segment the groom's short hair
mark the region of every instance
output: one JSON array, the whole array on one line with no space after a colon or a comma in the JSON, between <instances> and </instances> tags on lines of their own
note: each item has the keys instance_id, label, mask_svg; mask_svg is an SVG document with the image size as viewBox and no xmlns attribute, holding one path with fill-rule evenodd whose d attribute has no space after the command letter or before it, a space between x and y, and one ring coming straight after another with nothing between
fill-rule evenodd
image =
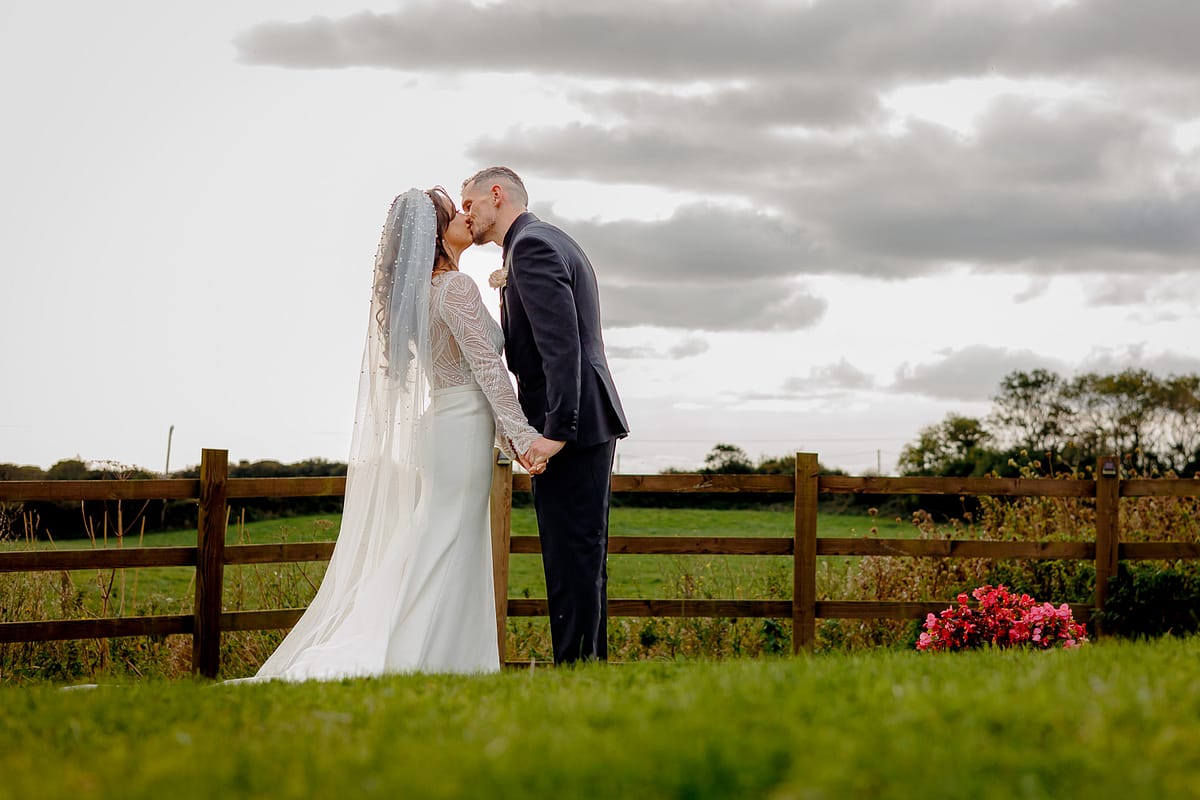
<instances>
[{"instance_id":1,"label":"groom's short hair","mask_svg":"<svg viewBox=\"0 0 1200 800\"><path fill-rule=\"evenodd\" d=\"M528 194L522 180L512 169L502 166L492 166L481 170L463 182L462 189L481 183L493 184L498 183L504 184L524 208L528 206Z\"/></svg>"}]
</instances>

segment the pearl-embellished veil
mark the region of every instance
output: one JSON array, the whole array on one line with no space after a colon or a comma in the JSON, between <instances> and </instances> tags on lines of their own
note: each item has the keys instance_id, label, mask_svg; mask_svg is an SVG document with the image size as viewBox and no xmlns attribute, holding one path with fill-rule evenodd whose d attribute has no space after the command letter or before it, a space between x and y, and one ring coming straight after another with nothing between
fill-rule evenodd
<instances>
[{"instance_id":1,"label":"pearl-embellished veil","mask_svg":"<svg viewBox=\"0 0 1200 800\"><path fill-rule=\"evenodd\" d=\"M429 431L420 423L429 399L431 270L434 262L437 221L432 199L423 191L414 188L395 198L389 210L376 256L367 338L363 356L342 523L335 549L319 591L301 619L259 671L258 679L299 673L317 650L336 649L332 662L347 675L358 671L356 664L382 664L395 588L376 588L367 580L383 561L406 563L397 553L410 549L430 510L420 506L421 452L430 452ZM369 604L375 609L352 615L354 607Z\"/></svg>"}]
</instances>

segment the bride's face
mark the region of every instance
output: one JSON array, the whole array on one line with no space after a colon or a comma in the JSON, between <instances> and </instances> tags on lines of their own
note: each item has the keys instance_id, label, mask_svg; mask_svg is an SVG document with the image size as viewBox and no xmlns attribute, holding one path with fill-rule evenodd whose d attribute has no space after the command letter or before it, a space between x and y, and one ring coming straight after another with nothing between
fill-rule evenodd
<instances>
[{"instance_id":1,"label":"bride's face","mask_svg":"<svg viewBox=\"0 0 1200 800\"><path fill-rule=\"evenodd\" d=\"M471 232L466 222L466 216L455 209L453 203L449 203L451 218L443 235L443 239L447 244L460 252L470 246L473 242Z\"/></svg>"}]
</instances>

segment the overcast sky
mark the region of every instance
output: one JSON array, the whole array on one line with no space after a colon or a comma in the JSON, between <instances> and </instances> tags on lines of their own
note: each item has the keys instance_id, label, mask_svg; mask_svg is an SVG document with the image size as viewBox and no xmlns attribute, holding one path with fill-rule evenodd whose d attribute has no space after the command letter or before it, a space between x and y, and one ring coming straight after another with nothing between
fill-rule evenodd
<instances>
[{"instance_id":1,"label":"overcast sky","mask_svg":"<svg viewBox=\"0 0 1200 800\"><path fill-rule=\"evenodd\" d=\"M379 2L255 0L224 4L73 0L0 6L0 337L0 461L44 466L74 456L162 469L173 425L172 468L198 462L201 447L227 448L233 460L347 458L375 244L390 198L412 186L457 186L480 166L505 163L525 177L534 211L568 229L587 249L601 281L609 358L634 431L618 450L622 472L698 466L714 442L735 442L754 457L812 449L831 467L892 470L901 447L950 411L983 416L1002 376L1015 369L1200 372L1200 4L1191 0L860 0ZM461 266L484 287L500 257L493 245L468 251Z\"/></svg>"}]
</instances>

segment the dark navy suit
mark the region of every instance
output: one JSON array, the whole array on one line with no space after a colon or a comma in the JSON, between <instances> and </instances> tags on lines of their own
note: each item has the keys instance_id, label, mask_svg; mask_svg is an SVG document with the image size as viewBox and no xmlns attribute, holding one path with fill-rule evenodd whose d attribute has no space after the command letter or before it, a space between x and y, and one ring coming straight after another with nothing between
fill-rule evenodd
<instances>
[{"instance_id":1,"label":"dark navy suit","mask_svg":"<svg viewBox=\"0 0 1200 800\"><path fill-rule=\"evenodd\" d=\"M580 246L563 231L525 211L512 223L503 242L504 260L509 275L500 300L507 364L516 377L520 404L530 423L547 438L567 442L563 449L551 459L544 473L531 478L548 593L551 629L556 663L606 658L608 517L611 473L616 439L627 435L628 425L604 354L597 283L592 267Z\"/></svg>"}]
</instances>

